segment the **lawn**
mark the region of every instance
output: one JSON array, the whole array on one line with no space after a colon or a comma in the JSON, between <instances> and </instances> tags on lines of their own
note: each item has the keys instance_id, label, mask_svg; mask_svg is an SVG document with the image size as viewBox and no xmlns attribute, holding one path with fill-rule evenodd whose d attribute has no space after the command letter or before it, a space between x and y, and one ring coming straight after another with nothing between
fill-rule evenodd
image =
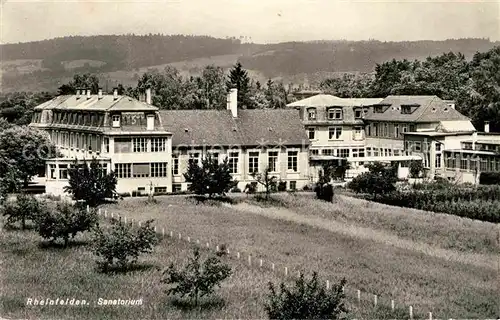
<instances>
[{"instance_id":1,"label":"lawn","mask_svg":"<svg viewBox=\"0 0 500 320\"><path fill-rule=\"evenodd\" d=\"M493 224L479 223L454 216L432 214L410 209L395 208L375 203L339 196L334 204L321 203L308 196L275 195L282 205L264 208L255 202L244 199L230 207L198 204L187 197L177 196L156 197L158 204L147 204L144 198L128 198L117 204L105 206L106 210L137 221L154 217L159 232L164 227L168 235L152 255L142 259L143 269L125 274L106 275L96 272L92 255L88 252L86 235L79 238L80 244L65 250L39 247L40 239L34 232L7 231L2 233L1 246L3 259L2 286L2 300L4 315L19 318L100 318L104 319L225 318L266 318L263 307L268 281L277 282L284 279L284 267L294 276L300 270L309 272L316 270L332 283L342 277L347 279L346 292L353 318L400 318L407 315L408 306L412 304L415 317L425 317L430 310L435 318L492 318L498 315L498 266L494 263L498 258L497 230ZM180 309L165 295L159 281L162 271L170 262L184 263L190 248L199 239L204 247L226 244L231 253L226 260L235 268L234 274L217 293L212 303L200 312ZM74 297L91 301L91 307L26 307L25 302L27 297ZM144 299L143 307L117 307L92 305L99 297ZM396 314L387 310L392 298L396 303ZM362 304L357 305L356 289L362 290ZM378 294L378 309L372 308L373 294ZM251 255L252 266L248 267L248 255ZM241 260L236 260L236 252L240 252ZM275 264L275 271L271 271L271 263ZM174 239L169 238L170 230L174 235ZM263 258L263 268L258 266ZM189 235L191 243L185 241Z\"/></svg>"}]
</instances>

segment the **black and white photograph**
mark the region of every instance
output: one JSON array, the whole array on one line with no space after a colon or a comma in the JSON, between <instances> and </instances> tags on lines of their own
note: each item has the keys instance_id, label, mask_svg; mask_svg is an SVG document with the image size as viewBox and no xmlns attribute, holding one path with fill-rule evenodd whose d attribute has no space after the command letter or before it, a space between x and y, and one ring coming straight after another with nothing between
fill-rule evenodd
<instances>
[{"instance_id":1,"label":"black and white photograph","mask_svg":"<svg viewBox=\"0 0 500 320\"><path fill-rule=\"evenodd\" d=\"M0 320L257 319L301 320L305 319L366 320L500 319L500 0L1 0L0 9Z\"/></svg>"}]
</instances>

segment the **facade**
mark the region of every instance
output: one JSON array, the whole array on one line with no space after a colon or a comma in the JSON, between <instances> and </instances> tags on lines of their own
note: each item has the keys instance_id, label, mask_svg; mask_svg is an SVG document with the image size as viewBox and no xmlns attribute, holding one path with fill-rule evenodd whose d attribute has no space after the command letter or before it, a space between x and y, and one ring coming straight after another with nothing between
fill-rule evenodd
<instances>
[{"instance_id":1,"label":"facade","mask_svg":"<svg viewBox=\"0 0 500 320\"><path fill-rule=\"evenodd\" d=\"M390 96L384 99L344 99L329 95L318 95L287 105L301 110L301 117L311 142L310 155L311 171L317 173L323 162L343 158L351 165L347 173L347 179L367 170L364 164L376 161L399 163L398 176L403 179L408 176L408 161L413 160L422 160L427 172L431 178L436 174L436 169L441 169L443 165L444 150L448 148L460 148L460 139L469 138L476 131L469 119L455 110L453 101L446 101L434 96ZM442 137L446 144L436 146L436 137Z\"/></svg>"},{"instance_id":2,"label":"facade","mask_svg":"<svg viewBox=\"0 0 500 320\"><path fill-rule=\"evenodd\" d=\"M255 171L262 172L267 166L271 166L273 175L286 182L289 189L300 188L307 183L309 174L308 151L309 143L296 110L237 110L236 90L231 91L226 110L204 110L160 111L151 104L151 91L146 91L146 101L139 101L130 97L118 95L116 89L113 95L103 95L101 89L97 95L91 95L89 90L78 90L76 95L59 96L35 108L31 126L47 131L63 156L47 160L45 179L46 193L63 194L63 188L68 184L68 169L78 161L97 159L105 171L113 170L118 178L117 193L163 193L186 190L188 186L183 177L189 158L200 159L210 153L216 155L221 161L227 157L233 169L233 177L239 182L238 187L242 190L248 182L254 181L251 173Z\"/></svg>"}]
</instances>

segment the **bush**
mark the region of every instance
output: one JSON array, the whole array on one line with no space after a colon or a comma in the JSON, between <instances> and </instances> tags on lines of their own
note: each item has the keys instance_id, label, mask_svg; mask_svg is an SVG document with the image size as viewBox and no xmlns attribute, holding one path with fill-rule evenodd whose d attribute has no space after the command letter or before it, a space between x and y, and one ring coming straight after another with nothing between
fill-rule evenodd
<instances>
[{"instance_id":1,"label":"bush","mask_svg":"<svg viewBox=\"0 0 500 320\"><path fill-rule=\"evenodd\" d=\"M479 179L479 183L483 185L499 185L500 183L500 172L481 172L480 175Z\"/></svg>"},{"instance_id":2,"label":"bush","mask_svg":"<svg viewBox=\"0 0 500 320\"><path fill-rule=\"evenodd\" d=\"M278 191L281 192L286 191L286 181L279 181L278 186Z\"/></svg>"},{"instance_id":3,"label":"bush","mask_svg":"<svg viewBox=\"0 0 500 320\"><path fill-rule=\"evenodd\" d=\"M37 216L36 223L36 228L39 234L45 239L49 239L50 242L54 242L58 239L63 239L64 243L64 247L68 245L69 240L75 237L78 233L88 231L98 224L98 217L95 209L90 210L87 212L82 206L72 205L69 203L63 202L57 204L56 210L44 210Z\"/></svg>"},{"instance_id":4,"label":"bush","mask_svg":"<svg viewBox=\"0 0 500 320\"><path fill-rule=\"evenodd\" d=\"M17 222L21 222L21 227L23 230L26 228L26 224L27 220L35 221L38 215L42 214L47 208L45 204L40 202L34 197L32 195L18 194L15 201L8 201L5 205L2 211L2 214L7 217L7 225L11 226Z\"/></svg>"},{"instance_id":5,"label":"bush","mask_svg":"<svg viewBox=\"0 0 500 320\"><path fill-rule=\"evenodd\" d=\"M126 224L119 220L111 220L112 225L110 230L105 232L100 228L95 229L93 243L94 243L93 252L100 260L97 260L97 264L100 269L105 272L112 270L112 269L123 270L136 263L140 254L152 252L154 246L158 244L159 240L151 225L154 220L148 220L139 228L134 230L131 224Z\"/></svg>"},{"instance_id":6,"label":"bush","mask_svg":"<svg viewBox=\"0 0 500 320\"><path fill-rule=\"evenodd\" d=\"M244 191L248 193L253 194L257 192L257 182L251 182L246 184Z\"/></svg>"},{"instance_id":7,"label":"bush","mask_svg":"<svg viewBox=\"0 0 500 320\"><path fill-rule=\"evenodd\" d=\"M238 183L232 179L231 170L227 157L222 163L219 163L218 159L209 155L203 158L201 162L202 162L200 167L197 162L192 159L189 160L187 172L184 175L185 181L189 183L188 190L198 195L203 195L208 194L209 198L213 197L215 195L223 196Z\"/></svg>"},{"instance_id":8,"label":"bush","mask_svg":"<svg viewBox=\"0 0 500 320\"><path fill-rule=\"evenodd\" d=\"M355 177L348 185L348 187L357 193L365 193L372 194L373 198L376 199L377 195L383 195L395 190L395 184L397 180L396 170L394 166L386 166L378 162L374 162L376 163L367 165L369 169L369 172L365 172Z\"/></svg>"},{"instance_id":9,"label":"bush","mask_svg":"<svg viewBox=\"0 0 500 320\"><path fill-rule=\"evenodd\" d=\"M269 282L269 291L268 300L264 307L270 319L343 319L347 314L347 310L344 304L345 296L342 289L345 284L345 278L339 284L333 285L332 289L326 289L323 284L318 282L317 273L315 272L309 281L305 279L302 273L300 278L295 280L295 287L289 288L283 283L280 284L280 292L277 292L272 282Z\"/></svg>"},{"instance_id":10,"label":"bush","mask_svg":"<svg viewBox=\"0 0 500 320\"><path fill-rule=\"evenodd\" d=\"M239 187L235 187L231 189L230 192L235 193L240 193L242 192L241 189L237 188Z\"/></svg>"},{"instance_id":11,"label":"bush","mask_svg":"<svg viewBox=\"0 0 500 320\"><path fill-rule=\"evenodd\" d=\"M160 281L169 285L175 285L166 291L168 295L180 295L180 297L188 296L194 305L198 305L199 298L213 293L216 286L220 286L221 282L231 275L231 268L227 265L222 263L217 257L213 256L208 258L204 261L200 263L200 257L199 248L194 248L193 257L190 258L186 266L181 270L177 270L172 263L167 270L164 271L165 278Z\"/></svg>"}]
</instances>

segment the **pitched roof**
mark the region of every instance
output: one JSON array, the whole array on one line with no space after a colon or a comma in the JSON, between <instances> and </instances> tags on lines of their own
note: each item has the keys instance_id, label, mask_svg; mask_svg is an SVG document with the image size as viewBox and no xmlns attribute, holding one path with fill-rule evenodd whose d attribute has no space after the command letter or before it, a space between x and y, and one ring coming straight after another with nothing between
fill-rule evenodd
<instances>
[{"instance_id":1,"label":"pitched roof","mask_svg":"<svg viewBox=\"0 0 500 320\"><path fill-rule=\"evenodd\" d=\"M363 118L366 120L391 121L433 122L459 120L471 120L456 110L448 106L447 103L436 96L388 96L379 103L379 105L389 106L383 113L375 113L374 108L370 108ZM412 113L408 114L401 114L401 106L418 105Z\"/></svg>"},{"instance_id":2,"label":"pitched roof","mask_svg":"<svg viewBox=\"0 0 500 320\"><path fill-rule=\"evenodd\" d=\"M238 110L238 117L234 118L229 110L161 110L160 114L163 127L173 134L172 143L174 147L185 146L242 146L255 146L265 144L269 146L282 145L300 145L304 143L309 143L297 110Z\"/></svg>"},{"instance_id":3,"label":"pitched roof","mask_svg":"<svg viewBox=\"0 0 500 320\"><path fill-rule=\"evenodd\" d=\"M326 94L319 94L314 96L294 102L287 105L287 107L318 107L345 106L354 106L353 102L346 99L340 98L332 95Z\"/></svg>"},{"instance_id":4,"label":"pitched roof","mask_svg":"<svg viewBox=\"0 0 500 320\"><path fill-rule=\"evenodd\" d=\"M466 120L457 120L453 121L440 121L440 123L437 127L436 130L442 132L449 132L447 133L456 132L475 132L476 130L475 128L470 121Z\"/></svg>"},{"instance_id":5,"label":"pitched roof","mask_svg":"<svg viewBox=\"0 0 500 320\"><path fill-rule=\"evenodd\" d=\"M91 95L89 100L86 96L68 95L60 95L36 107L35 110L51 109L68 110L72 110L111 111L156 111L158 108L138 100L134 98L122 95L119 95L115 101L113 95L104 95L100 98L96 95Z\"/></svg>"}]
</instances>

